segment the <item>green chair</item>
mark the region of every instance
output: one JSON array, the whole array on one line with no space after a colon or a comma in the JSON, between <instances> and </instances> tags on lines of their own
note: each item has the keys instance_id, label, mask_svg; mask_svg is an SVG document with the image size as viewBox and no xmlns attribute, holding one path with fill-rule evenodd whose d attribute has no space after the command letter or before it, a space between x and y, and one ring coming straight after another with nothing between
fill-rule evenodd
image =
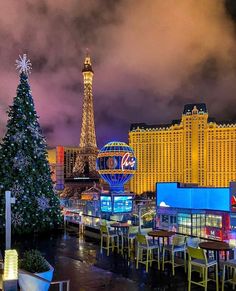
<instances>
[{"instance_id":1,"label":"green chair","mask_svg":"<svg viewBox=\"0 0 236 291\"><path fill-rule=\"evenodd\" d=\"M233 290L235 290L236 280L236 260L234 259L230 259L232 260L228 260L223 263L223 268L222 285L222 291L224 291L224 287L225 283L231 283L233 286ZM227 269L227 273L229 278L226 281L225 278L226 269Z\"/></svg>"},{"instance_id":2,"label":"green chair","mask_svg":"<svg viewBox=\"0 0 236 291\"><path fill-rule=\"evenodd\" d=\"M215 267L215 271L216 291L220 290L219 289L218 276L218 265L216 260L208 259L207 260L206 252L205 250L198 248L187 247L187 251L189 256L188 271L188 291L192 290L191 289L191 285L192 283L199 286L204 287L205 291L207 290L207 285L208 281L213 280L208 278L208 271L210 267ZM198 269L201 268L203 276L202 281L192 281L192 267L197 267Z\"/></svg>"},{"instance_id":3,"label":"green chair","mask_svg":"<svg viewBox=\"0 0 236 291\"><path fill-rule=\"evenodd\" d=\"M199 242L200 244L200 239L197 237L188 237L186 240L186 245L187 247L198 248Z\"/></svg>"},{"instance_id":4,"label":"green chair","mask_svg":"<svg viewBox=\"0 0 236 291\"><path fill-rule=\"evenodd\" d=\"M175 275L175 268L183 265L186 273L186 243L185 236L180 235L176 235L173 237L172 244L163 246L163 253L162 270L164 271L165 262L166 263L171 263L172 265L172 274ZM178 253L183 253L184 255L184 263L176 263L175 260L175 254ZM166 252L170 255L170 259L165 260L165 256Z\"/></svg>"},{"instance_id":5,"label":"green chair","mask_svg":"<svg viewBox=\"0 0 236 291\"><path fill-rule=\"evenodd\" d=\"M200 239L197 237L187 237L186 242L186 247L199 248ZM200 276L203 276L202 272L202 268L198 268L195 266L194 268L196 272L199 272ZM188 259L188 252L187 254L187 261Z\"/></svg>"},{"instance_id":6,"label":"green chair","mask_svg":"<svg viewBox=\"0 0 236 291\"><path fill-rule=\"evenodd\" d=\"M101 255L103 249L107 250L107 254L109 257L110 250L111 248L113 252L115 247L118 249L119 252L119 237L115 232L110 230L107 225L101 225L100 228L100 235L101 239L100 244L100 249ZM104 241L106 241L106 245L104 247ZM116 243L115 245L115 241L116 239Z\"/></svg>"},{"instance_id":7,"label":"green chair","mask_svg":"<svg viewBox=\"0 0 236 291\"><path fill-rule=\"evenodd\" d=\"M128 248L128 258L130 258L131 252L133 249L134 251L134 241L139 230L139 227L137 226L129 226L128 231L127 233L122 232L118 232L119 237L119 241L120 245L119 251L123 256L124 252L124 248Z\"/></svg>"},{"instance_id":8,"label":"green chair","mask_svg":"<svg viewBox=\"0 0 236 291\"><path fill-rule=\"evenodd\" d=\"M160 257L159 246L149 242L146 236L142 234L138 234L136 235L137 245L136 266L136 269L138 269L138 267L139 263L144 264L146 267L146 272L148 272L149 265L149 263L151 267L153 261L157 261L158 263L158 269L160 269ZM154 258L154 254L153 251L156 250L157 254L157 258ZM145 255L144 253L145 251Z\"/></svg>"},{"instance_id":9,"label":"green chair","mask_svg":"<svg viewBox=\"0 0 236 291\"><path fill-rule=\"evenodd\" d=\"M131 250L132 251L134 250L134 246L135 246L134 242L139 231L139 227L137 226L130 226L128 230L128 233L126 238L128 241L128 257L130 258L131 254Z\"/></svg>"}]
</instances>

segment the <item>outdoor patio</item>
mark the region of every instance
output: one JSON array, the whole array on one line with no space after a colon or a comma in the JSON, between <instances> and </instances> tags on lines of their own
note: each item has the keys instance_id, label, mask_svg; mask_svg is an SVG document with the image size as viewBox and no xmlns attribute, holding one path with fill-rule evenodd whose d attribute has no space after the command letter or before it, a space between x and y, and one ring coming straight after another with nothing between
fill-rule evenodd
<instances>
[{"instance_id":1,"label":"outdoor patio","mask_svg":"<svg viewBox=\"0 0 236 291\"><path fill-rule=\"evenodd\" d=\"M116 253L112 254L107 258L105 252L101 256L98 242L85 241L83 237L78 237L78 234L72 232L59 235L52 235L48 237L38 237L15 243L15 247L19 249L25 249L35 247L44 253L49 262L55 267L55 271L53 280L60 280L69 279L71 284L70 290L76 291L103 290L127 290L131 291L136 290L187 290L187 277L182 267L177 268L175 276L172 276L171 269L168 265L164 272L157 270L157 266L154 262L148 273L145 273L144 266L140 266L138 270L135 269L135 265L133 261L129 264L128 261ZM210 282L207 290L215 290L215 284ZM192 290L202 290L202 288L193 286ZM224 290L233 290L229 288Z\"/></svg>"}]
</instances>

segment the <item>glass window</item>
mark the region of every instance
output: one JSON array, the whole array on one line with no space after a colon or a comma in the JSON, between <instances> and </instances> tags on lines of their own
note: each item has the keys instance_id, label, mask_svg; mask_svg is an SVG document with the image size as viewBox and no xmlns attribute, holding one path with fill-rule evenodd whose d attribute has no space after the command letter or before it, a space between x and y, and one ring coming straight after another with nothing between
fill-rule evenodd
<instances>
[{"instance_id":1,"label":"glass window","mask_svg":"<svg viewBox=\"0 0 236 291\"><path fill-rule=\"evenodd\" d=\"M222 216L209 214L207 215L206 216L206 226L221 228L222 228Z\"/></svg>"},{"instance_id":2,"label":"glass window","mask_svg":"<svg viewBox=\"0 0 236 291\"><path fill-rule=\"evenodd\" d=\"M168 215L162 215L162 222L167 223L169 222L169 218Z\"/></svg>"}]
</instances>

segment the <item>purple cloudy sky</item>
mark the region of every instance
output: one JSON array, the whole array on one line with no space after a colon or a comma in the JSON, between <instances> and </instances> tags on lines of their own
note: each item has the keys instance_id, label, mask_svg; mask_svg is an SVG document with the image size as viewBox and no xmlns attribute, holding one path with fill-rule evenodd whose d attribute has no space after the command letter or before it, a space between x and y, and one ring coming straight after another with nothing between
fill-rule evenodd
<instances>
[{"instance_id":1,"label":"purple cloudy sky","mask_svg":"<svg viewBox=\"0 0 236 291\"><path fill-rule=\"evenodd\" d=\"M75 145L79 143L83 87L81 69L86 48L89 48L95 73L94 80L94 89L95 117L97 138L99 147L111 140L118 139L127 141L128 131L131 122L168 123L173 119L180 118L184 104L191 102L207 102L209 114L220 120L236 120L236 35L235 24L236 6L233 0L179 0L128 0L118 1L104 0L8 0L1 4L0 17L0 114L0 132L4 134L7 117L6 110L11 103L18 83L18 76L15 70L14 62L18 55L26 52L32 61L33 67L30 81L37 112L49 145Z\"/></svg>"}]
</instances>

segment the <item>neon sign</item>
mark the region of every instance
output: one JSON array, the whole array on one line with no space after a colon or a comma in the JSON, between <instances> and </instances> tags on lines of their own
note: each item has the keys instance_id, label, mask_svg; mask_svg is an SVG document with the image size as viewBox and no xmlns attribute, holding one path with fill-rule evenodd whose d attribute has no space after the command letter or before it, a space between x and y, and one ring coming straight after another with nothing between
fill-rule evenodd
<instances>
[{"instance_id":1,"label":"neon sign","mask_svg":"<svg viewBox=\"0 0 236 291\"><path fill-rule=\"evenodd\" d=\"M207 238L211 239L215 239L220 240L222 239L222 230L220 229L212 229L211 227L207 227L206 230L206 234Z\"/></svg>"},{"instance_id":2,"label":"neon sign","mask_svg":"<svg viewBox=\"0 0 236 291\"><path fill-rule=\"evenodd\" d=\"M115 169L117 165L117 161L115 157L109 157L106 163L108 168L111 169Z\"/></svg>"},{"instance_id":3,"label":"neon sign","mask_svg":"<svg viewBox=\"0 0 236 291\"><path fill-rule=\"evenodd\" d=\"M131 157L131 154L127 152L123 155L121 162L121 168L123 172L127 166L128 167L131 166L129 167L134 168L136 162L134 157Z\"/></svg>"},{"instance_id":4,"label":"neon sign","mask_svg":"<svg viewBox=\"0 0 236 291\"><path fill-rule=\"evenodd\" d=\"M236 199L235 195L232 195L231 204L231 206L235 208L236 206Z\"/></svg>"},{"instance_id":5,"label":"neon sign","mask_svg":"<svg viewBox=\"0 0 236 291\"><path fill-rule=\"evenodd\" d=\"M118 142L114 141L116 142L111 142L107 144L99 151L98 156L96 162L96 168L101 176L110 186L110 193L123 194L124 192L124 184L130 180L134 173L136 169L136 160L133 149L123 142Z\"/></svg>"}]
</instances>

